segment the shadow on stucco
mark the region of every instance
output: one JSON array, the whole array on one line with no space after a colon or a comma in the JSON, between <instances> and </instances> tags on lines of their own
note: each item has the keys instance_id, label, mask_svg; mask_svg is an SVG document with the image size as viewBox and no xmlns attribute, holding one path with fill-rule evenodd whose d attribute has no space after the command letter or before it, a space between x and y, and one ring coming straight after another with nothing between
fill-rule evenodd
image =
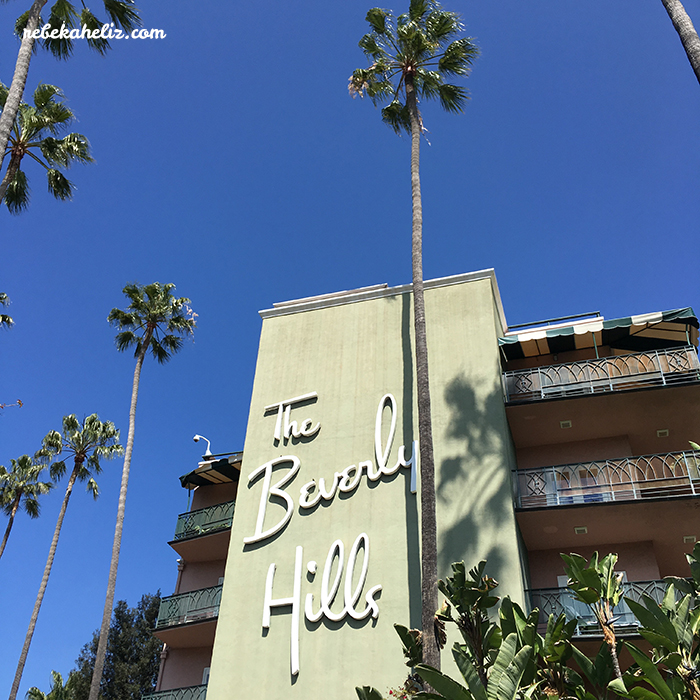
<instances>
[{"instance_id":1,"label":"shadow on stucco","mask_svg":"<svg viewBox=\"0 0 700 700\"><path fill-rule=\"evenodd\" d=\"M501 388L497 383L484 399L478 397L474 387L464 376L457 376L444 388L444 398L450 413L445 435L451 446L452 456L442 460L438 470L436 490L439 510L450 514L450 524L442 530L438 555L439 574L442 578L449 573L451 562L464 560L469 569L483 559L488 559L488 573L498 580L506 580L512 563L503 543L512 520L512 492L507 454L509 447Z\"/></svg>"}]
</instances>

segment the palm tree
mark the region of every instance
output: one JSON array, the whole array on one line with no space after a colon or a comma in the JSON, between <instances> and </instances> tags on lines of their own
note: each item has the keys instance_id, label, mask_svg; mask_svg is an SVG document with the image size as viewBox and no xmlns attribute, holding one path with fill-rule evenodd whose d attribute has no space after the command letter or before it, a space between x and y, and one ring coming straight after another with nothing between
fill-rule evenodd
<instances>
[{"instance_id":1,"label":"palm tree","mask_svg":"<svg viewBox=\"0 0 700 700\"><path fill-rule=\"evenodd\" d=\"M54 485L52 482L40 482L39 478L46 465L38 462L28 455L24 455L15 460L11 460L12 468L9 472L4 466L0 466L0 507L9 518L0 548L0 558L3 553L11 531L16 514L21 504L30 518L38 518L40 511L39 496L48 493Z\"/></svg>"},{"instance_id":2,"label":"palm tree","mask_svg":"<svg viewBox=\"0 0 700 700\"><path fill-rule=\"evenodd\" d=\"M119 330L115 339L117 349L122 352L134 346L136 362L133 379L128 433L120 491L111 562L105 603L89 696L89 700L97 700L101 682L115 592L125 508L135 429L135 416L141 371L144 360L149 351L158 362L163 364L182 348L184 336L191 335L196 325L196 315L189 307L190 299L173 297L174 284L162 284L155 282L148 285L129 284L122 290L130 302L127 310L113 308L107 320Z\"/></svg>"},{"instance_id":3,"label":"palm tree","mask_svg":"<svg viewBox=\"0 0 700 700\"><path fill-rule=\"evenodd\" d=\"M700 39L689 16L680 0L661 0L678 34L689 61L699 83L700 81Z\"/></svg>"},{"instance_id":4,"label":"palm tree","mask_svg":"<svg viewBox=\"0 0 700 700\"><path fill-rule=\"evenodd\" d=\"M435 509L434 467L422 263L422 204L419 171L420 140L423 124L417 98L438 99L447 112L462 112L467 96L465 88L445 82L445 76L465 76L479 51L470 38L456 38L462 28L457 14L443 10L439 4L431 0L411 0L408 12L394 19L390 11L377 8L369 10L366 17L371 29L358 43L370 61L369 68L355 70L350 79L350 94L363 96L365 91L375 104L388 103L382 110L382 119L398 133L405 131L411 134L412 224L412 260L416 373L420 451L421 497L422 603L423 661L439 669L439 651L434 632L434 614L438 607L437 570L437 527Z\"/></svg>"},{"instance_id":5,"label":"palm tree","mask_svg":"<svg viewBox=\"0 0 700 700\"><path fill-rule=\"evenodd\" d=\"M0 154L4 154L7 147L8 140L17 115L25 88L31 58L36 40L32 35L41 22L41 11L49 0L33 0L29 10L18 19L16 29L22 38L15 69L6 102L0 115ZM83 3L83 8L79 14L68 0L57 0L52 7L49 22L54 28L60 28L63 22L69 28L74 28L78 22L92 31L100 28L103 24ZM110 21L118 28L128 32L142 24L133 0L104 0L104 7ZM40 45L61 59L67 59L73 52L73 42L72 38L38 39ZM106 39L99 37L87 39L88 46L102 55L111 47Z\"/></svg>"},{"instance_id":6,"label":"palm tree","mask_svg":"<svg viewBox=\"0 0 700 700\"><path fill-rule=\"evenodd\" d=\"M31 687L26 694L26 700L71 700L74 696L75 677L74 672L70 673L68 679L64 684L62 675L59 672L51 670L52 682L51 688L47 694L43 693L38 687Z\"/></svg>"},{"instance_id":7,"label":"palm tree","mask_svg":"<svg viewBox=\"0 0 700 700\"><path fill-rule=\"evenodd\" d=\"M18 214L29 205L29 189L25 173L20 168L23 158L27 155L46 169L49 192L58 199L64 200L72 198L73 185L58 168L67 168L75 161L91 164L90 147L85 135L70 133L62 138L56 138L76 117L63 101L63 94L59 88L51 85L39 84L33 95L34 106L24 103L20 104L19 111L9 138L5 155L9 155L9 163L0 187L0 202L4 201L11 213ZM8 89L0 83L0 105L6 104Z\"/></svg>"},{"instance_id":8,"label":"palm tree","mask_svg":"<svg viewBox=\"0 0 700 700\"><path fill-rule=\"evenodd\" d=\"M100 459L111 459L123 453L122 446L118 443L119 432L111 421L102 422L96 414L86 417L82 424L73 414L63 417L62 434L53 430L43 439L42 448L37 453L37 458L50 462L60 455L66 454L73 459L73 466L58 517L41 583L18 664L9 699L16 700L18 690L29 649L51 570L64 517L73 488L76 481L87 481L87 490L96 499L100 493L93 476L101 473ZM62 478L67 470L66 461L62 460L51 463L50 472L54 480Z\"/></svg>"}]
</instances>

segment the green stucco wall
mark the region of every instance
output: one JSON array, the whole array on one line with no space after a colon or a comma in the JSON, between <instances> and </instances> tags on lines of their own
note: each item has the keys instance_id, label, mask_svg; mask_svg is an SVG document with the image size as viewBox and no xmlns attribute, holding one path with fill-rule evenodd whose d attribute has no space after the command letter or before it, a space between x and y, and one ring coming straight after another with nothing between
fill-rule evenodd
<instances>
[{"instance_id":1,"label":"green stucco wall","mask_svg":"<svg viewBox=\"0 0 700 700\"><path fill-rule=\"evenodd\" d=\"M269 698L310 697L353 698L355 685L372 684L381 690L400 685L406 674L393 623L420 625L419 530L416 495L410 493L408 468L371 483L364 474L356 489L310 509L299 508L299 488L311 479L332 481L334 473L365 460L375 461L375 419L380 399L389 392L397 399L397 429L387 466L395 465L399 446L404 445L409 458L417 431L415 423L411 298L408 292L264 319L241 473L208 691L208 700L242 697ZM501 592L522 601L522 585L510 480L513 457L501 394L497 342L499 327L490 277L437 287L426 290L437 487L441 576L449 572L450 561L465 559L469 565L488 556L490 573L501 581ZM366 590L380 583L377 619L307 622L303 609L307 593L314 593L314 609L318 609L323 568L330 545L339 538L345 545L345 561L358 534L367 533L370 544L368 575L358 610L363 609ZM263 541L244 547L243 538L254 535L263 484L261 477L248 485L248 474L280 455L296 455L302 466L284 490L295 500L292 518L279 533ZM303 546L303 569L301 577L300 672L296 677L290 674L291 607L273 609L268 631L262 629L265 583L270 563L276 563L273 598L292 596L296 546ZM292 408L291 419L322 424L313 438L273 442L276 413L263 411L267 405L315 391L318 398ZM273 526L286 512L280 498L268 505L264 529ZM343 608L344 577L331 612ZM389 409L384 410L382 446L389 430ZM271 474L273 484L289 470L283 464ZM318 572L313 578L305 568L310 559L318 562ZM363 558L359 557L355 577L356 581Z\"/></svg>"}]
</instances>

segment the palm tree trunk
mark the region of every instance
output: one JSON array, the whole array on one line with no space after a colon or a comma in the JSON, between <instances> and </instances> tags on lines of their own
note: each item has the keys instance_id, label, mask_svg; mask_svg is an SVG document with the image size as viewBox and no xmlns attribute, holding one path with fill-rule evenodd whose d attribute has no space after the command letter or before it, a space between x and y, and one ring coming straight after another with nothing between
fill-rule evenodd
<instances>
[{"instance_id":1,"label":"palm tree trunk","mask_svg":"<svg viewBox=\"0 0 700 700\"><path fill-rule=\"evenodd\" d=\"M5 105L0 116L0 162L4 157L10 132L15 120L23 94L26 83L33 46L35 41L31 35L38 27L41 11L48 0L34 0L29 12L26 27L30 36L23 36L20 47L13 77Z\"/></svg>"},{"instance_id":2,"label":"palm tree trunk","mask_svg":"<svg viewBox=\"0 0 700 700\"><path fill-rule=\"evenodd\" d=\"M22 494L20 493L16 498L13 504L8 524L1 544L0 545L0 558L2 556L12 528L14 519L19 506Z\"/></svg>"},{"instance_id":3,"label":"palm tree trunk","mask_svg":"<svg viewBox=\"0 0 700 700\"><path fill-rule=\"evenodd\" d=\"M434 617L438 607L437 570L437 534L434 467L431 414L422 261L422 202L420 184L419 163L421 128L413 82L413 76L409 74L406 79L406 92L411 124L411 171L412 193L412 255L414 322L420 454L421 510L421 532L422 574L421 583L423 662L435 668L440 669L440 654L434 631Z\"/></svg>"},{"instance_id":4,"label":"palm tree trunk","mask_svg":"<svg viewBox=\"0 0 700 700\"><path fill-rule=\"evenodd\" d=\"M52 567L59 537L67 507L80 466L76 464L70 476L64 497L58 517L43 576L29 625L18 664L10 695L8 700L16 700L17 695L32 638Z\"/></svg>"},{"instance_id":5,"label":"palm tree trunk","mask_svg":"<svg viewBox=\"0 0 700 700\"><path fill-rule=\"evenodd\" d=\"M106 597L98 644L88 700L98 700L103 671L115 592L125 511L125 507L135 429L135 417L141 371L146 352L150 344L152 329L146 331L142 345L141 351L138 356L134 373L129 418L129 430L127 440L119 498L117 515Z\"/></svg>"},{"instance_id":6,"label":"palm tree trunk","mask_svg":"<svg viewBox=\"0 0 700 700\"><path fill-rule=\"evenodd\" d=\"M680 0L661 0L678 34L689 61L699 83L700 81L700 39L689 16Z\"/></svg>"}]
</instances>

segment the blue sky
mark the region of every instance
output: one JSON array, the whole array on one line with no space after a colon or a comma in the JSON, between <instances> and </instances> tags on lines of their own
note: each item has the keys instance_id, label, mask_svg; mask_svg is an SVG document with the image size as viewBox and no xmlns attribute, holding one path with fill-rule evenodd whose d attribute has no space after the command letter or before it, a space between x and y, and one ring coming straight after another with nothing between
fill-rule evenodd
<instances>
[{"instance_id":1,"label":"blue sky","mask_svg":"<svg viewBox=\"0 0 700 700\"><path fill-rule=\"evenodd\" d=\"M202 450L191 441L196 432L208 436L216 453L242 448L261 322L257 312L279 301L385 282L394 285L410 282L410 207L409 142L385 128L371 102L349 99L346 82L353 69L367 64L358 46L370 3L309 1L257 3L157 0L141 4L145 27L165 30L165 40L115 42L108 57L98 57L80 43L67 63L39 53L32 61L28 88L47 81L63 88L93 149L96 164L71 170L78 191L71 203L50 200L39 167L26 167L33 190L31 209L17 218L0 210L0 290L10 295L16 327L0 335L3 363L0 402L24 401L0 414L0 464L34 450L66 413L97 414L118 424L126 440L133 358L116 352L106 317L112 307L125 305L120 291L127 282L174 282L199 315L196 337L166 366L144 366L117 596L135 604L142 593L174 589L176 555L166 544L188 499L176 478L194 467ZM607 318L700 304L697 281L700 163L700 89L659 0L454 0L445 7L459 12L482 51L467 82L472 98L463 116L444 115L434 103L422 105L430 143L422 146L425 277L432 278L494 266L509 324L599 309ZM121 468L117 460L105 464L98 503L78 488L72 498L19 696L32 684L48 691L51 668L66 674L101 618ZM0 690L8 692L44 564L65 482L44 500L41 520L18 517L0 567L4 606L0 638ZM9 84L18 48L10 29L29 3L10 0L0 10L0 80ZM698 3L688 0L686 6L700 23Z\"/></svg>"}]
</instances>

